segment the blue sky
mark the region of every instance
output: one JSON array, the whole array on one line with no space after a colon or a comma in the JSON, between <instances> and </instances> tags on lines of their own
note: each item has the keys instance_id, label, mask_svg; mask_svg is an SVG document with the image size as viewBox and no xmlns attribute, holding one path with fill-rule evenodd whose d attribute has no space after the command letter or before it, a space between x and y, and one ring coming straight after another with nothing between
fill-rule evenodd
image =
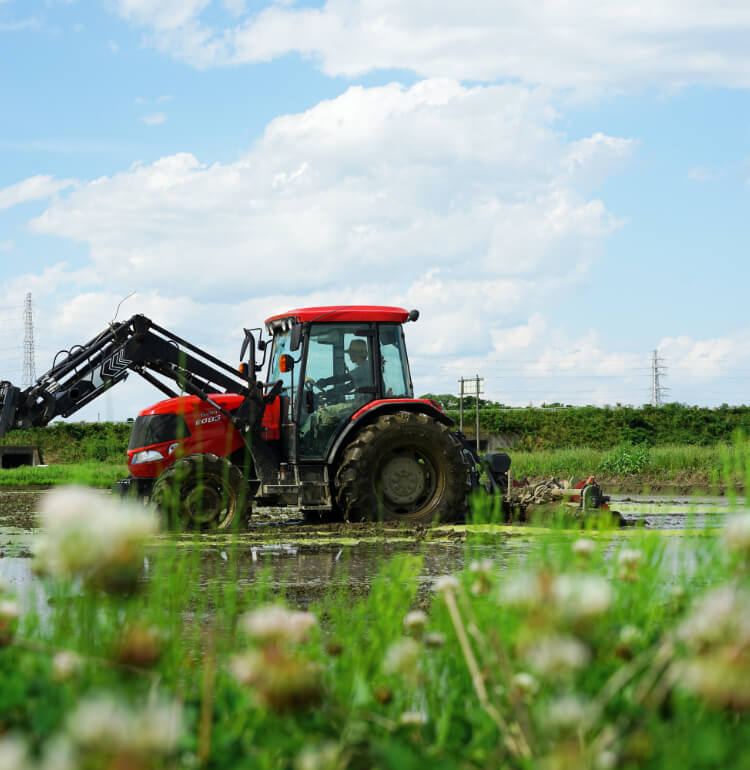
<instances>
[{"instance_id":1,"label":"blue sky","mask_svg":"<svg viewBox=\"0 0 750 770\"><path fill-rule=\"evenodd\" d=\"M469 0L460 7L442 0L330 0L318 3L223 0L0 0L0 319L19 317L27 290L34 297L38 375L58 349L89 338L108 323L120 298L135 291L122 313L142 312L231 361L237 355L241 326L256 325L270 313L305 304L360 302L419 306L423 318L408 331L416 390L448 393L459 376L485 375L488 396L507 403L643 403L649 400L649 355L656 347L665 361L671 400L710 405L747 402L744 383L750 372L750 326L746 320L750 112L750 10L741 2L655 0L642 8L617 0L597 4L551 0L540 13L519 0ZM148 386L129 382L81 416L123 418L159 398ZM5 323L0 341L0 377L20 378L21 341L14 323Z\"/></svg>"}]
</instances>

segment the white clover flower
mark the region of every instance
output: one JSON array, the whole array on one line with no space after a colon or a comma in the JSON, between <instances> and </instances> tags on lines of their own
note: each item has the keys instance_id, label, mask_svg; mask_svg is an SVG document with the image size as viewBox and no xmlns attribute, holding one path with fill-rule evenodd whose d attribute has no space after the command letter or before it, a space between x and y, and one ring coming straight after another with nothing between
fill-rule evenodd
<instances>
[{"instance_id":1,"label":"white clover flower","mask_svg":"<svg viewBox=\"0 0 750 770\"><path fill-rule=\"evenodd\" d=\"M594 760L594 766L596 770L613 770L617 767L618 759L618 755L613 751L605 749L598 753Z\"/></svg>"},{"instance_id":2,"label":"white clover flower","mask_svg":"<svg viewBox=\"0 0 750 770\"><path fill-rule=\"evenodd\" d=\"M688 617L678 629L678 637L694 649L702 649L712 645L721 644L734 640L746 645L750 645L750 592L739 589L732 585L725 585L708 592L695 603Z\"/></svg>"},{"instance_id":3,"label":"white clover flower","mask_svg":"<svg viewBox=\"0 0 750 770\"><path fill-rule=\"evenodd\" d=\"M412 727L417 727L424 726L428 721L427 715L421 711L404 711L399 718L399 724L403 726Z\"/></svg>"},{"instance_id":4,"label":"white clover flower","mask_svg":"<svg viewBox=\"0 0 750 770\"><path fill-rule=\"evenodd\" d=\"M139 754L144 756L159 755L170 755L176 750L178 741L183 729L182 707L179 703L162 699L147 702L145 706L133 714L131 722L131 747Z\"/></svg>"},{"instance_id":5,"label":"white clover flower","mask_svg":"<svg viewBox=\"0 0 750 770\"><path fill-rule=\"evenodd\" d=\"M421 650L420 645L413 639L408 637L404 637L391 644L387 650L384 660L383 667L386 673L393 674L398 674L406 676L413 676L416 671Z\"/></svg>"},{"instance_id":6,"label":"white clover flower","mask_svg":"<svg viewBox=\"0 0 750 770\"><path fill-rule=\"evenodd\" d=\"M495 563L490 559L483 559L481 560L476 560L472 561L469 568L471 573L478 574L485 574L491 573L494 569Z\"/></svg>"},{"instance_id":7,"label":"white clover flower","mask_svg":"<svg viewBox=\"0 0 750 770\"><path fill-rule=\"evenodd\" d=\"M71 486L52 490L44 496L40 509L40 517L44 534L37 549L37 559L45 571L56 577L78 577L107 586L116 586L118 582L131 583L142 562L141 547L157 530L157 517L154 511L142 505L116 499L87 488Z\"/></svg>"},{"instance_id":8,"label":"white clover flower","mask_svg":"<svg viewBox=\"0 0 750 770\"><path fill-rule=\"evenodd\" d=\"M77 653L70 651L60 651L54 655L52 661L53 677L55 681L60 682L67 680L77 672L83 664L83 660Z\"/></svg>"},{"instance_id":9,"label":"white clover flower","mask_svg":"<svg viewBox=\"0 0 750 770\"><path fill-rule=\"evenodd\" d=\"M31 768L31 765L26 744L20 737L12 736L0 738L0 768L8 768L14 770L26 770Z\"/></svg>"},{"instance_id":10,"label":"white clover flower","mask_svg":"<svg viewBox=\"0 0 750 770\"><path fill-rule=\"evenodd\" d=\"M618 636L619 644L628 648L632 647L640 643L643 639L643 633L638 627L631 625L627 625L622 627Z\"/></svg>"},{"instance_id":11,"label":"white clover flower","mask_svg":"<svg viewBox=\"0 0 750 770\"><path fill-rule=\"evenodd\" d=\"M130 712L121 702L108 695L99 695L80 702L68 720L68 733L77 745L87 750L111 750L127 745L130 740Z\"/></svg>"},{"instance_id":12,"label":"white clover flower","mask_svg":"<svg viewBox=\"0 0 750 770\"><path fill-rule=\"evenodd\" d=\"M240 618L240 623L247 634L262 644L285 641L293 643L297 643L306 639L309 631L318 623L315 616L308 612L295 611L276 605L270 605L247 613Z\"/></svg>"},{"instance_id":13,"label":"white clover flower","mask_svg":"<svg viewBox=\"0 0 750 770\"><path fill-rule=\"evenodd\" d=\"M558 575L552 583L551 597L558 613L574 621L585 621L594 619L602 615L609 609L612 599L612 590L608 581L601 577L588 575Z\"/></svg>"},{"instance_id":14,"label":"white clover flower","mask_svg":"<svg viewBox=\"0 0 750 770\"><path fill-rule=\"evenodd\" d=\"M443 633L437 632L431 632L426 634L424 638L424 644L428 647L435 648L439 648L444 646L446 642L446 638Z\"/></svg>"},{"instance_id":15,"label":"white clover flower","mask_svg":"<svg viewBox=\"0 0 750 770\"><path fill-rule=\"evenodd\" d=\"M589 723L592 713L591 705L578 696L573 694L562 696L552 701L547 707L544 720L546 727L555 731L568 732L585 729Z\"/></svg>"},{"instance_id":16,"label":"white clover flower","mask_svg":"<svg viewBox=\"0 0 750 770\"><path fill-rule=\"evenodd\" d=\"M81 763L72 743L68 736L64 735L58 735L49 742L45 744L43 757L41 762L38 767L38 770L79 770Z\"/></svg>"},{"instance_id":17,"label":"white clover flower","mask_svg":"<svg viewBox=\"0 0 750 770\"><path fill-rule=\"evenodd\" d=\"M743 513L730 515L722 534L722 538L726 547L729 552L750 556L750 513Z\"/></svg>"},{"instance_id":18,"label":"white clover flower","mask_svg":"<svg viewBox=\"0 0 750 770\"><path fill-rule=\"evenodd\" d=\"M440 593L451 591L452 592L457 591L460 587L460 581L453 575L448 574L437 577L433 582L433 591Z\"/></svg>"},{"instance_id":19,"label":"white clover flower","mask_svg":"<svg viewBox=\"0 0 750 770\"><path fill-rule=\"evenodd\" d=\"M0 600L0 619L9 621L10 620L14 620L20 617L20 609L18 603L14 600L7 599L3 600Z\"/></svg>"},{"instance_id":20,"label":"white clover flower","mask_svg":"<svg viewBox=\"0 0 750 770\"><path fill-rule=\"evenodd\" d=\"M404 619L404 626L407 631L415 633L421 633L429 621L426 613L421 610L415 610L409 612Z\"/></svg>"},{"instance_id":21,"label":"white clover flower","mask_svg":"<svg viewBox=\"0 0 750 770\"><path fill-rule=\"evenodd\" d=\"M527 672L522 671L515 674L512 681L513 687L524 696L533 696L539 691L539 683L533 675Z\"/></svg>"},{"instance_id":22,"label":"white clover flower","mask_svg":"<svg viewBox=\"0 0 750 770\"><path fill-rule=\"evenodd\" d=\"M130 708L120 701L106 694L92 697L79 703L76 709L67 721L68 734L75 744L84 751L105 751L109 753L123 751L142 757L171 754L176 748L182 729L182 710L179 704L159 698L153 698L135 710Z\"/></svg>"},{"instance_id":23,"label":"white clover flower","mask_svg":"<svg viewBox=\"0 0 750 770\"><path fill-rule=\"evenodd\" d=\"M643 554L641 550L625 548L621 550L618 555L618 564L623 567L630 570L635 570L640 565L643 560Z\"/></svg>"},{"instance_id":24,"label":"white clover flower","mask_svg":"<svg viewBox=\"0 0 750 770\"><path fill-rule=\"evenodd\" d=\"M294 764L295 770L336 770L340 767L341 749L337 744L332 742L324 742L318 745L305 746L296 757Z\"/></svg>"},{"instance_id":25,"label":"white clover flower","mask_svg":"<svg viewBox=\"0 0 750 770\"><path fill-rule=\"evenodd\" d=\"M531 667L540 675L552 678L563 677L584 666L590 659L589 649L575 637L563 635L551 635L540 639L528 649L525 657Z\"/></svg>"},{"instance_id":26,"label":"white clover flower","mask_svg":"<svg viewBox=\"0 0 750 770\"><path fill-rule=\"evenodd\" d=\"M594 541L588 538L579 538L573 543L572 550L575 555L584 559L590 558L595 553L595 545Z\"/></svg>"},{"instance_id":27,"label":"white clover flower","mask_svg":"<svg viewBox=\"0 0 750 770\"><path fill-rule=\"evenodd\" d=\"M522 573L507 577L500 585L498 600L501 605L517 609L533 609L543 601L544 595L538 576L532 573Z\"/></svg>"},{"instance_id":28,"label":"white clover flower","mask_svg":"<svg viewBox=\"0 0 750 770\"><path fill-rule=\"evenodd\" d=\"M231 674L242 684L245 685L252 684L255 680L260 670L264 667L263 658L257 651L251 651L238 654L231 658L229 666Z\"/></svg>"}]
</instances>

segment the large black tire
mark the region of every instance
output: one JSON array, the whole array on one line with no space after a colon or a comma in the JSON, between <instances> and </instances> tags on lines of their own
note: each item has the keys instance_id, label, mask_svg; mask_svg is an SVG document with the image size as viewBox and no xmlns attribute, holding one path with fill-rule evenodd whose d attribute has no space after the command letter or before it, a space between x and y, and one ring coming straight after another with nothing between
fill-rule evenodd
<instances>
[{"instance_id":1,"label":"large black tire","mask_svg":"<svg viewBox=\"0 0 750 770\"><path fill-rule=\"evenodd\" d=\"M242 473L226 459L213 454L195 454L180 458L157 478L150 497L163 513L171 529L182 530L230 530L244 514L247 494L243 489Z\"/></svg>"},{"instance_id":2,"label":"large black tire","mask_svg":"<svg viewBox=\"0 0 750 770\"><path fill-rule=\"evenodd\" d=\"M402 521L412 523L425 523L454 521L464 515L466 509L467 475L460 444L444 424L438 422L426 414L404 411L379 417L376 422L364 427L345 449L335 479L337 506L348 521L373 520Z\"/></svg>"}]
</instances>

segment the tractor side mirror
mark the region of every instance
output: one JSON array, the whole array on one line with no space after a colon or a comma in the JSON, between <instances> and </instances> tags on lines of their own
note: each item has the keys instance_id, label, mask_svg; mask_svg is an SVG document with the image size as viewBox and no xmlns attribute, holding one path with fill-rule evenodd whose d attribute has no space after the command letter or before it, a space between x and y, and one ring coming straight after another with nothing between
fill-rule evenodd
<instances>
[{"instance_id":1,"label":"tractor side mirror","mask_svg":"<svg viewBox=\"0 0 750 770\"><path fill-rule=\"evenodd\" d=\"M301 343L302 331L302 324L298 323L294 323L291 330L289 348L291 351L295 351L299 349Z\"/></svg>"},{"instance_id":2,"label":"tractor side mirror","mask_svg":"<svg viewBox=\"0 0 750 770\"><path fill-rule=\"evenodd\" d=\"M256 364L255 347L255 339L251 331L247 329L244 329L245 337L241 347L240 358L241 362L249 348L249 355L247 371L247 380L252 383L256 380L255 373L257 370Z\"/></svg>"}]
</instances>

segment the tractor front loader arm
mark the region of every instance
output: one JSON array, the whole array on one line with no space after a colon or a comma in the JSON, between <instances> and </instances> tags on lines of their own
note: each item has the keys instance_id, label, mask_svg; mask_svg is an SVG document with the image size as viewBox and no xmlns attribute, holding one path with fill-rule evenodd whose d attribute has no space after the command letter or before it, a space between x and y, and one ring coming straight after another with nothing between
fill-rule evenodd
<instances>
[{"instance_id":1,"label":"tractor front loader arm","mask_svg":"<svg viewBox=\"0 0 750 770\"><path fill-rule=\"evenodd\" d=\"M0 382L0 437L10 430L45 425L57 416L68 417L134 371L171 398L179 395L155 375L172 380L180 390L197 396L225 414L225 410L209 397L209 393L230 392L258 398L236 369L156 324L143 315L135 315L127 321L114 324L85 344L61 351L54 358L52 367L31 386L23 390L6 381ZM236 424L238 417L226 414Z\"/></svg>"}]
</instances>

